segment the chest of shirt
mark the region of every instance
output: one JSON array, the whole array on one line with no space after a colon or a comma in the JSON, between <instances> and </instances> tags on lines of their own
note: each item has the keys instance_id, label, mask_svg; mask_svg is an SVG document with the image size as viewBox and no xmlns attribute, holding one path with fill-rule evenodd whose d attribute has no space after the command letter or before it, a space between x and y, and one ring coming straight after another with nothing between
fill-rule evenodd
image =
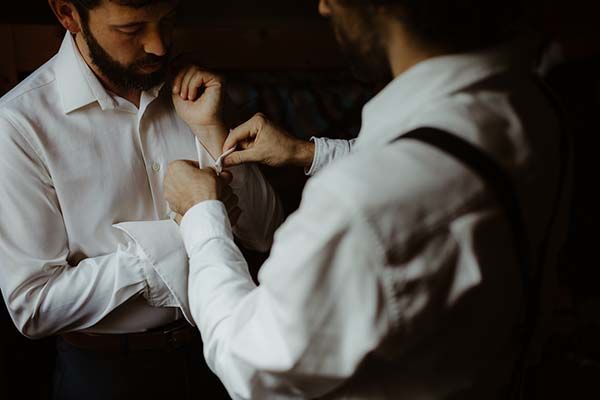
<instances>
[{"instance_id":1,"label":"chest of shirt","mask_svg":"<svg viewBox=\"0 0 600 400\"><path fill-rule=\"evenodd\" d=\"M113 247L115 242L113 224L121 222L164 219L168 217L168 209L163 192L163 182L169 162L178 159L197 159L197 154L193 135L185 123L177 117L172 109L165 106L157 100L157 104L151 104L143 114L120 108L102 110L96 103L66 115L58 115L39 126L33 127L38 149L42 154L65 224L70 240L70 247L93 253Z\"/></svg>"}]
</instances>

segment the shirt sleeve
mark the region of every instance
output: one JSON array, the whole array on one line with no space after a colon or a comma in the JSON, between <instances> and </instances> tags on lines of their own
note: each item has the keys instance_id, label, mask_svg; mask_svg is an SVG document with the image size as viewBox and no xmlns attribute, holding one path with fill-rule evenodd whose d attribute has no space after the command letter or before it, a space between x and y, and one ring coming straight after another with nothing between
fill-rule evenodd
<instances>
[{"instance_id":1,"label":"shirt sleeve","mask_svg":"<svg viewBox=\"0 0 600 400\"><path fill-rule=\"evenodd\" d=\"M234 230L235 235L247 249L264 252L268 252L272 245L274 233L283 221L284 215L283 208L279 199L272 187L266 180L258 167L253 164L245 164L229 169L233 176L231 187L239 199L238 206L243 211ZM196 138L196 144L200 166L214 166L215 161Z\"/></svg>"},{"instance_id":2,"label":"shirt sleeve","mask_svg":"<svg viewBox=\"0 0 600 400\"><path fill-rule=\"evenodd\" d=\"M312 176L334 161L343 158L352 152L352 149L355 143L356 139L349 140L322 138L313 137L309 139L315 143L315 153L311 167L306 172L307 175Z\"/></svg>"},{"instance_id":3,"label":"shirt sleeve","mask_svg":"<svg viewBox=\"0 0 600 400\"><path fill-rule=\"evenodd\" d=\"M188 259L177 224L171 220L162 221L138 221L121 223L113 226L123 232L128 241L132 243L136 256L143 262L146 288L144 292L144 296L149 305L156 307L176 307L180 308L186 320L193 325L193 320L190 313L187 293L188 285Z\"/></svg>"},{"instance_id":4,"label":"shirt sleeve","mask_svg":"<svg viewBox=\"0 0 600 400\"><path fill-rule=\"evenodd\" d=\"M7 117L0 120L0 200L0 287L10 314L18 330L28 337L37 338L60 332L85 329L93 326L122 304L134 296L142 294L153 301L154 305L176 305L166 286L155 278L155 264L169 264L177 258L163 251L153 259L151 253L146 254L133 239L123 235L113 252L71 263L68 236L63 219L58 198L53 186L52 180L40 154ZM178 244L181 254L180 258L185 258L185 253L178 235L159 229L166 246L170 243ZM182 268L176 259L177 267Z\"/></svg>"},{"instance_id":5,"label":"shirt sleeve","mask_svg":"<svg viewBox=\"0 0 600 400\"><path fill-rule=\"evenodd\" d=\"M384 297L375 266L381 264L384 253L376 236L354 211L342 205L332 193L319 189L306 196L298 212L290 217L277 233L271 255L261 269L259 288L253 284L243 257L235 245L223 204L215 201L200 203L186 213L181 225L185 245L190 257L189 294L192 314L202 334L206 362L220 378L234 399L271 398L275 392L283 398L312 398L331 391L350 377L364 358L381 340L391 323L380 300Z\"/></svg>"}]
</instances>

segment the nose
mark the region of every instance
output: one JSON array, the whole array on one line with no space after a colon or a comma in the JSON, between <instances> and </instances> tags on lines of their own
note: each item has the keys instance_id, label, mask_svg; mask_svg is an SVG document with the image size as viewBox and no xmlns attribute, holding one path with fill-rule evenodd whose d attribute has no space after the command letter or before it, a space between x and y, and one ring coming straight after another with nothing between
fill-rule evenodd
<instances>
[{"instance_id":1,"label":"nose","mask_svg":"<svg viewBox=\"0 0 600 400\"><path fill-rule=\"evenodd\" d=\"M319 4L318 9L321 16L327 17L331 15L331 9L329 4L329 0L319 0Z\"/></svg>"},{"instance_id":2,"label":"nose","mask_svg":"<svg viewBox=\"0 0 600 400\"><path fill-rule=\"evenodd\" d=\"M167 46L166 41L159 29L149 31L145 40L144 45L144 49L145 53L155 55L161 57L167 55Z\"/></svg>"}]
</instances>

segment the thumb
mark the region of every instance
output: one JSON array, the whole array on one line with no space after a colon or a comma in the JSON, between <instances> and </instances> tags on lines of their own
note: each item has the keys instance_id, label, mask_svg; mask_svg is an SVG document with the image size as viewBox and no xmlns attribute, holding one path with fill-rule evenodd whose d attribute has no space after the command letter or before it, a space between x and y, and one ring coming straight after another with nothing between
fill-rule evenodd
<instances>
[{"instance_id":1,"label":"thumb","mask_svg":"<svg viewBox=\"0 0 600 400\"><path fill-rule=\"evenodd\" d=\"M248 147L244 146L244 142L253 142L257 135L260 128L257 124L257 119L258 118L254 117L235 128L230 131L224 143L223 148L225 150L237 146L241 148Z\"/></svg>"},{"instance_id":2,"label":"thumb","mask_svg":"<svg viewBox=\"0 0 600 400\"><path fill-rule=\"evenodd\" d=\"M237 151L232 153L223 160L223 167L231 167L242 164L253 162L257 162L261 161L257 156L256 152L252 149L247 149L249 150Z\"/></svg>"}]
</instances>

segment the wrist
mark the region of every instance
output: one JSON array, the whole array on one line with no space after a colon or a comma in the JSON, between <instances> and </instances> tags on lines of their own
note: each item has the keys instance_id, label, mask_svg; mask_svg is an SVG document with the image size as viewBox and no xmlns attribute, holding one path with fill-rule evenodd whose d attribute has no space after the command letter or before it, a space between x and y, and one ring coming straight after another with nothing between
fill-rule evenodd
<instances>
[{"instance_id":1,"label":"wrist","mask_svg":"<svg viewBox=\"0 0 600 400\"><path fill-rule=\"evenodd\" d=\"M189 125L193 133L200 138L205 137L217 135L222 135L226 136L227 130L225 126L222 122L217 121L213 123L203 124L193 124Z\"/></svg>"},{"instance_id":2,"label":"wrist","mask_svg":"<svg viewBox=\"0 0 600 400\"><path fill-rule=\"evenodd\" d=\"M179 210L179 213L183 216L191 209L195 206L206 201L215 200L217 200L216 196L214 196L203 194L196 194L198 195L193 195L190 197L188 202L184 205L182 210Z\"/></svg>"},{"instance_id":3,"label":"wrist","mask_svg":"<svg viewBox=\"0 0 600 400\"><path fill-rule=\"evenodd\" d=\"M292 153L290 158L292 165L302 167L306 169L310 168L313 162L315 151L315 144L311 141L297 140L292 148Z\"/></svg>"},{"instance_id":4,"label":"wrist","mask_svg":"<svg viewBox=\"0 0 600 400\"><path fill-rule=\"evenodd\" d=\"M189 125L192 131L205 148L215 160L222 154L222 147L227 137L227 130L224 124L220 123L213 124Z\"/></svg>"}]
</instances>

